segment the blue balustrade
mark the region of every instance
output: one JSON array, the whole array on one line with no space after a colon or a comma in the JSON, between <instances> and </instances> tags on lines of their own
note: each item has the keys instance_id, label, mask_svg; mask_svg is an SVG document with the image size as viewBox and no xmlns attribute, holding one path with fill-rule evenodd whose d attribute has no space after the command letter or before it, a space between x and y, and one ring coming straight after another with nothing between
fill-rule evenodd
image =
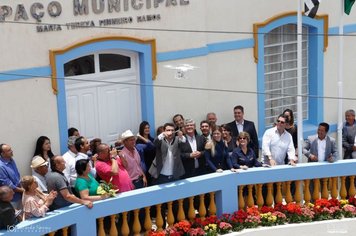
<instances>
[{"instance_id":1,"label":"blue balustrade","mask_svg":"<svg viewBox=\"0 0 356 236\"><path fill-rule=\"evenodd\" d=\"M0 231L0 235L29 235L33 236L38 235L42 235L72 225L72 235L96 235L96 219L106 216L141 208L205 193L215 192L216 203L218 216L223 213L231 213L237 210L238 206L238 200L237 187L241 185L296 180L356 175L356 160L343 160L333 163L304 163L293 166L287 165L270 168L253 168L246 170L242 170L238 173L234 173L230 171L225 171L222 173L215 173L182 180L171 183L149 187L119 194L114 198L104 200L95 202L92 209L76 204L48 213L46 217L27 220L8 230Z\"/></svg>"}]
</instances>

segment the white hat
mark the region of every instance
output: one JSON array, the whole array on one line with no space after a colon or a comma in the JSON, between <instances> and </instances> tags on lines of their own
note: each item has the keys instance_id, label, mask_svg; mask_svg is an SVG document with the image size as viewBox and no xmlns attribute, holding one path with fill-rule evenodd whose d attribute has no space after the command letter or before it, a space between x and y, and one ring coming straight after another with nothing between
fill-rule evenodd
<instances>
[{"instance_id":1,"label":"white hat","mask_svg":"<svg viewBox=\"0 0 356 236\"><path fill-rule=\"evenodd\" d=\"M40 156L37 156L33 157L31 164L30 168L31 167L33 169L35 169L41 166L48 165L48 164L49 163Z\"/></svg>"},{"instance_id":2,"label":"white hat","mask_svg":"<svg viewBox=\"0 0 356 236\"><path fill-rule=\"evenodd\" d=\"M135 136L132 132L131 130L126 130L123 134L122 132L121 139L122 141L126 140L126 139L131 137L135 137Z\"/></svg>"}]
</instances>

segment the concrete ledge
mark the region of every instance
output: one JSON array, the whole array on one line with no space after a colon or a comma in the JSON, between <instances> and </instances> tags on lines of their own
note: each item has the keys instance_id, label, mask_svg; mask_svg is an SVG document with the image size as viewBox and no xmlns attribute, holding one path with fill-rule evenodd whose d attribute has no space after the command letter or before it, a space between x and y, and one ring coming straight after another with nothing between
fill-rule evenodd
<instances>
[{"instance_id":1,"label":"concrete ledge","mask_svg":"<svg viewBox=\"0 0 356 236\"><path fill-rule=\"evenodd\" d=\"M346 218L339 220L334 220L320 221L308 223L293 224L289 224L277 226L267 227L261 227L253 229L244 229L243 231L226 234L229 236L239 236L243 235L264 236L268 235L279 236L332 236L352 236L356 235L356 218Z\"/></svg>"}]
</instances>

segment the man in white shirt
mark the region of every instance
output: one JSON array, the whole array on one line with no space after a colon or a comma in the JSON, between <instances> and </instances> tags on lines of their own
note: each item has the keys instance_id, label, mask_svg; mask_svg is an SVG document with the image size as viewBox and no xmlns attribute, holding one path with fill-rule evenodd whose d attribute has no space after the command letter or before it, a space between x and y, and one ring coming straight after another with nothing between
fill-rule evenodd
<instances>
[{"instance_id":1,"label":"man in white shirt","mask_svg":"<svg viewBox=\"0 0 356 236\"><path fill-rule=\"evenodd\" d=\"M303 148L303 154L308 158L308 162L322 162L327 161L331 163L337 160L337 147L335 139L327 135L327 134L329 130L329 124L323 122L318 125L317 135L311 136L305 141Z\"/></svg>"},{"instance_id":2,"label":"man in white shirt","mask_svg":"<svg viewBox=\"0 0 356 236\"><path fill-rule=\"evenodd\" d=\"M81 136L75 140L75 147L78 152L76 157L75 160L77 161L83 159L89 159L89 157L87 154L90 149L90 145L88 140L85 137ZM97 155L93 155L91 159L89 163L90 163L91 168L90 172L95 179L96 176L95 163L97 159Z\"/></svg>"},{"instance_id":3,"label":"man in white shirt","mask_svg":"<svg viewBox=\"0 0 356 236\"><path fill-rule=\"evenodd\" d=\"M182 131L177 131L177 137L175 134L174 125L170 123L166 123L164 126L164 130L154 141L156 148L156 157L152 165L156 167L156 171L158 175L156 180L156 184L161 184L171 182L177 180L186 173L185 172L181 158L180 153L180 149L181 143L185 143L186 139L183 135Z\"/></svg>"},{"instance_id":4,"label":"man in white shirt","mask_svg":"<svg viewBox=\"0 0 356 236\"><path fill-rule=\"evenodd\" d=\"M71 136L68 138L67 147L68 145L68 150L63 156L64 161L65 159L65 169L63 172L65 176L70 184L71 187L74 188L77 175L75 168L76 159L75 158L78 152L75 147L75 140L79 137L75 136Z\"/></svg>"},{"instance_id":5,"label":"man in white shirt","mask_svg":"<svg viewBox=\"0 0 356 236\"><path fill-rule=\"evenodd\" d=\"M283 115L278 115L276 126L266 130L263 136L262 141L262 159L263 163L268 164L272 166L279 165L285 165L284 159L285 160L286 155L288 155L289 163L294 166L298 158L295 155L295 149L293 144L293 140L291 134L285 130L287 118Z\"/></svg>"}]
</instances>

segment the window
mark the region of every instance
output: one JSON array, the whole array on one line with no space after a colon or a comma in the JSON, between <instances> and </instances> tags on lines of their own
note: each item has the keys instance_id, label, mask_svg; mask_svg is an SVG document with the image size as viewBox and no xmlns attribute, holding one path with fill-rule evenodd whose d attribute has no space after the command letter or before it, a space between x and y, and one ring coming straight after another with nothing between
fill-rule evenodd
<instances>
[{"instance_id":1,"label":"window","mask_svg":"<svg viewBox=\"0 0 356 236\"><path fill-rule=\"evenodd\" d=\"M264 76L265 98L265 117L264 122L266 127L273 125L274 122L277 116L283 112L287 108L297 112L297 33L297 24L287 24L276 28L271 31L264 36ZM309 95L308 94L308 39L308 27L303 27L302 46L302 95ZM303 120L308 119L308 98L303 96L302 100L303 106ZM297 119L297 113L295 113L295 119Z\"/></svg>"},{"instance_id":2,"label":"window","mask_svg":"<svg viewBox=\"0 0 356 236\"><path fill-rule=\"evenodd\" d=\"M120 70L128 69L132 68L131 57L118 54L106 53L101 54L97 54L84 56L73 60L68 62L64 64L64 72L65 76L76 76L96 73L101 72L115 71ZM95 68L99 68L99 70Z\"/></svg>"},{"instance_id":3,"label":"window","mask_svg":"<svg viewBox=\"0 0 356 236\"><path fill-rule=\"evenodd\" d=\"M129 57L117 54L99 54L99 60L100 68L100 72L103 72L117 70L127 69L131 68L131 58Z\"/></svg>"},{"instance_id":4,"label":"window","mask_svg":"<svg viewBox=\"0 0 356 236\"><path fill-rule=\"evenodd\" d=\"M84 56L68 62L64 64L64 72L65 76L75 76L87 74L91 74L95 72L94 67L94 55L87 55L89 56Z\"/></svg>"}]
</instances>

